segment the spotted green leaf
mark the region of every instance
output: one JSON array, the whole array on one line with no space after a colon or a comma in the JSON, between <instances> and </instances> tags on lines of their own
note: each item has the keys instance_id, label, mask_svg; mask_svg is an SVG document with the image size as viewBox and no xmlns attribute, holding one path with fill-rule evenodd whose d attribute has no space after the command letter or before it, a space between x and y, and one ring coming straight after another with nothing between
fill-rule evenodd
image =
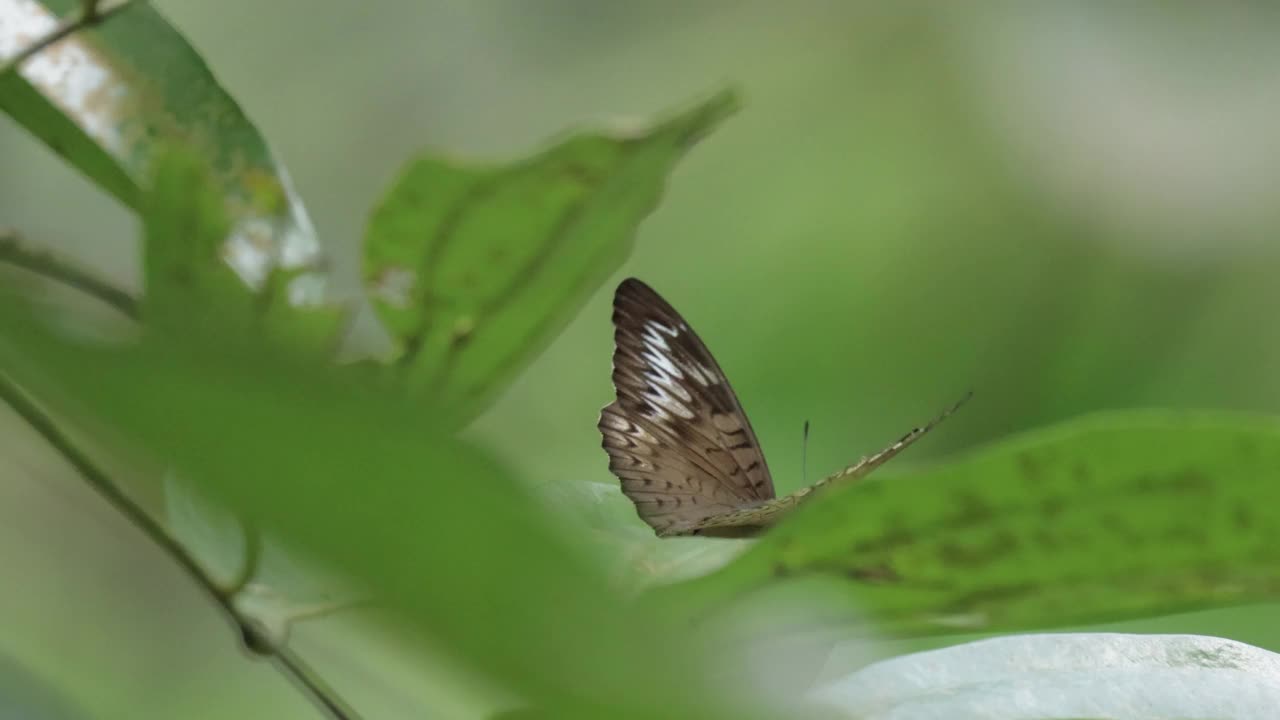
<instances>
[{"instance_id":1,"label":"spotted green leaf","mask_svg":"<svg viewBox=\"0 0 1280 720\"><path fill-rule=\"evenodd\" d=\"M459 426L475 416L495 394L565 326L581 303L601 285L629 253L636 226L655 207L668 175L681 155L736 108L736 96L724 92L690 110L632 135L577 134L527 160L504 166L464 164L428 155L411 162L373 215L367 232L364 265L373 305L400 348L396 369L412 388L431 397Z\"/></svg>"},{"instance_id":2,"label":"spotted green leaf","mask_svg":"<svg viewBox=\"0 0 1280 720\"><path fill-rule=\"evenodd\" d=\"M881 630L906 635L1050 627L1280 598L1280 422L1269 418L1141 413L1119 413L1080 420L1010 440L916 474L875 476L813 499L735 560L709 576L658 591L707 607L766 589L817 581L838 602Z\"/></svg>"}]
</instances>

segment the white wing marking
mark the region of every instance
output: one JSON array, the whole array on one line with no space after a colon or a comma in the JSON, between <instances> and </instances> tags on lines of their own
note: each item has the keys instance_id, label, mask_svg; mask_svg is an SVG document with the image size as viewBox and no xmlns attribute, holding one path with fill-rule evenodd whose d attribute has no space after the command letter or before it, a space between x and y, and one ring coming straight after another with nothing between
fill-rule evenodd
<instances>
[{"instance_id":1,"label":"white wing marking","mask_svg":"<svg viewBox=\"0 0 1280 720\"><path fill-rule=\"evenodd\" d=\"M673 337L677 335L679 331L673 331L654 321L648 321L645 325L645 331L641 336L646 343L665 352L670 352L670 348L660 333L665 333Z\"/></svg>"},{"instance_id":2,"label":"white wing marking","mask_svg":"<svg viewBox=\"0 0 1280 720\"><path fill-rule=\"evenodd\" d=\"M683 377L679 368L677 368L668 355L651 346L642 353L642 357L648 361L652 367L658 368L669 376L677 379ZM652 378L656 375L652 373L645 373L648 377Z\"/></svg>"}]
</instances>

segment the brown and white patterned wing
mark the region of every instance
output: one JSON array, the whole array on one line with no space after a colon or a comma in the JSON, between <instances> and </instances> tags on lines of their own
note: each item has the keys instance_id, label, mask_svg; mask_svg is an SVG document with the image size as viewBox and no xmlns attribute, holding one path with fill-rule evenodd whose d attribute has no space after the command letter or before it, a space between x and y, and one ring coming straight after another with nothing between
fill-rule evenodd
<instances>
[{"instance_id":1,"label":"brown and white patterned wing","mask_svg":"<svg viewBox=\"0 0 1280 720\"><path fill-rule=\"evenodd\" d=\"M604 448L610 456L610 470L621 480L623 492L635 503L639 516L660 535L683 534L708 518L772 499L775 493L771 477L749 421L719 366L700 339L677 312L647 285L631 277L618 286L614 301L615 350L613 358L613 380L617 399L602 410L599 426Z\"/></svg>"}]
</instances>

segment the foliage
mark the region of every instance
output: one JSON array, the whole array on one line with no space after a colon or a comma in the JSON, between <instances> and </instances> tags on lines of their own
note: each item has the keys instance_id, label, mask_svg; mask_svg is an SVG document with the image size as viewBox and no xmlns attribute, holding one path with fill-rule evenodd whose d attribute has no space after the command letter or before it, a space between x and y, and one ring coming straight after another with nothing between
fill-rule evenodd
<instances>
[{"instance_id":1,"label":"foliage","mask_svg":"<svg viewBox=\"0 0 1280 720\"><path fill-rule=\"evenodd\" d=\"M1273 418L1164 412L1118 413L1062 423L937 465L821 494L757 543L699 577L633 594L609 576L583 537L626 538L624 513L589 531L576 516L591 511L586 502L552 505L460 430L501 395L628 257L634 235L684 153L737 108L736 95L724 92L631 135L582 132L511 164L457 162L430 153L412 161L380 201L369 223L363 259L368 298L397 349L392 356L339 366L334 360L350 310L330 298L307 212L262 137L186 41L151 8L139 2L98 25L87 22L62 50L78 52L119 102L76 106L37 57L0 75L0 108L142 220L142 336L110 344L71 336L19 293L0 295L0 368L7 400L35 425L39 407L142 467L156 460L215 505L173 513L168 530L143 524L204 566L247 573L260 585L259 541L321 569L342 589L377 599L389 627L490 684L493 707L555 717L745 717L822 712L802 692L761 681L753 660L770 648L769 637L853 627L861 635L927 636L959 630L1009 631L1270 600L1280 594L1280 427ZM74 2L0 2L0 32L52 22L46 10L70 12ZM1044 643L1044 653L1074 647L1056 671L1110 646L1094 637ZM951 666L1000 656L990 645L974 645ZM771 658L806 669L817 660L808 650ZM281 657L287 634L254 646ZM847 713L880 712L827 693ZM214 585L233 596L250 585L223 578ZM1088 679L1104 683L1112 670L1098 666ZM761 596L783 598L755 616ZM58 688L83 706L78 688ZM873 672L911 672L889 664Z\"/></svg>"}]
</instances>

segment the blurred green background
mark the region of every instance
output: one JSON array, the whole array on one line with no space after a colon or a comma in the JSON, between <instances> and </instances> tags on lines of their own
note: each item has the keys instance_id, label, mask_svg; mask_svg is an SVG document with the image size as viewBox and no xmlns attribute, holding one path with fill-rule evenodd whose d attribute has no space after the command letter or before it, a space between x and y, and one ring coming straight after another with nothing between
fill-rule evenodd
<instances>
[{"instance_id":1,"label":"blurred green background","mask_svg":"<svg viewBox=\"0 0 1280 720\"><path fill-rule=\"evenodd\" d=\"M428 148L495 161L528 154L567 128L650 117L732 83L744 92L747 108L688 155L619 277L638 275L666 296L700 332L731 379L767 452L779 492L800 487L800 428L812 421L808 464L816 477L881 446L972 388L976 397L963 412L895 464L923 462L1028 428L1096 410L1137 407L1217 408L1272 412L1280 407L1280 337L1265 320L1277 300L1280 146L1273 136L1280 123L1280 15L1259 4L1163 5L848 3L511 1L434 3L168 0L154 3L189 39L283 157L329 251L339 295L357 295L360 241L368 211L412 152ZM7 414L1 417L0 543L2 654L54 672L56 682L94 687L102 717L315 717L314 712L270 669L240 656L232 636L183 578ZM536 486L613 481L593 425L609 394L609 285L470 432ZM134 289L140 278L134 219L11 124L0 122L0 221ZM420 697L463 715L485 692L381 639L333 623L305 627L297 639L371 717L413 717ZM1125 624L1126 629L1219 634L1280 650L1275 608L1249 608ZM367 313L354 342L376 348L381 340Z\"/></svg>"}]
</instances>

